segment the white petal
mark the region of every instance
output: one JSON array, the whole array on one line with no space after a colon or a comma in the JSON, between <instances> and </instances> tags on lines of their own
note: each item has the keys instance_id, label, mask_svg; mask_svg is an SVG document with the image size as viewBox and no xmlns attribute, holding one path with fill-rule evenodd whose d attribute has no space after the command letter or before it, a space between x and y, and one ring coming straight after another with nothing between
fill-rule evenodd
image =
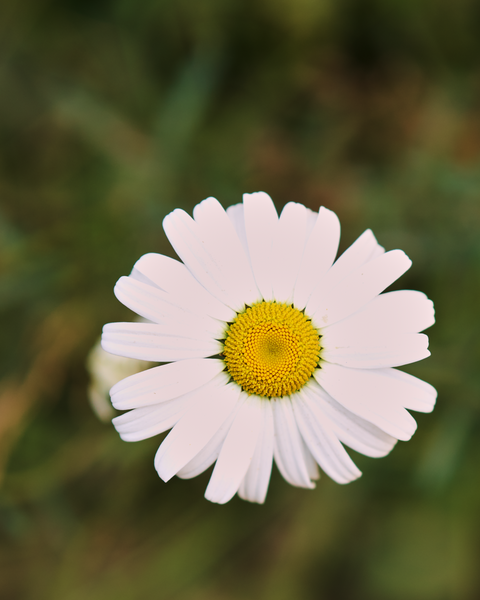
<instances>
[{"instance_id":1,"label":"white petal","mask_svg":"<svg viewBox=\"0 0 480 600\"><path fill-rule=\"evenodd\" d=\"M237 491L252 461L258 438L261 433L262 415L259 399L255 396L249 397L243 393L244 400L237 413L222 447L205 494L205 498L213 502L223 504L229 501Z\"/></svg>"},{"instance_id":2,"label":"white petal","mask_svg":"<svg viewBox=\"0 0 480 600\"><path fill-rule=\"evenodd\" d=\"M155 467L160 477L166 482L178 472L201 451L217 432L234 409L240 394L240 388L233 384L229 384L209 390L194 402L186 413L179 421L165 439L157 451L155 458Z\"/></svg>"},{"instance_id":3,"label":"white petal","mask_svg":"<svg viewBox=\"0 0 480 600\"><path fill-rule=\"evenodd\" d=\"M326 416L329 420L332 428L340 441L358 452L371 457L381 457L387 455L397 443L397 439L389 435L371 423L354 414L331 397L316 381L312 381L303 388L306 396L310 398Z\"/></svg>"},{"instance_id":4,"label":"white petal","mask_svg":"<svg viewBox=\"0 0 480 600\"><path fill-rule=\"evenodd\" d=\"M340 223L338 218L334 212L329 210L324 207L321 207L313 229L307 241L302 260L301 266L295 286L294 295L294 303L297 308L301 310L306 306L307 302L320 279L331 267L337 254L340 237Z\"/></svg>"},{"instance_id":5,"label":"white petal","mask_svg":"<svg viewBox=\"0 0 480 600\"><path fill-rule=\"evenodd\" d=\"M308 301L306 307L306 313L310 315L317 309L327 291L334 288L350 274L356 269L371 260L372 255L379 249L384 250L379 245L372 231L368 229L340 256L329 270L315 282L315 288Z\"/></svg>"},{"instance_id":6,"label":"white petal","mask_svg":"<svg viewBox=\"0 0 480 600\"><path fill-rule=\"evenodd\" d=\"M352 332L350 336L345 335L341 337L334 334L322 337L321 341L322 345L321 358L325 361L353 368L370 369L376 369L386 367L395 367L415 362L431 356L428 347L428 337L423 334L394 334L365 336Z\"/></svg>"},{"instance_id":7,"label":"white petal","mask_svg":"<svg viewBox=\"0 0 480 600\"><path fill-rule=\"evenodd\" d=\"M417 333L433 325L435 321L433 303L421 292L410 290L402 290L382 294L376 297L361 310L345 319L322 329L322 335L326 337L335 335L337 339L344 339L353 332L357 335L374 336L378 334L395 332L404 333Z\"/></svg>"},{"instance_id":8,"label":"white petal","mask_svg":"<svg viewBox=\"0 0 480 600\"><path fill-rule=\"evenodd\" d=\"M339 483L344 484L360 477L361 473L348 455L332 428L328 418L305 394L300 391L292 398L292 402L298 426L304 440L312 455L324 471L333 479Z\"/></svg>"},{"instance_id":9,"label":"white petal","mask_svg":"<svg viewBox=\"0 0 480 600\"><path fill-rule=\"evenodd\" d=\"M168 239L179 256L193 275L207 290L224 304L235 310L242 305L243 299L232 295L231 291L226 284L224 265L217 255L212 256L203 230L184 210L176 209L164 218L163 226Z\"/></svg>"},{"instance_id":10,"label":"white petal","mask_svg":"<svg viewBox=\"0 0 480 600\"><path fill-rule=\"evenodd\" d=\"M393 250L378 257L366 263L351 273L342 282L324 291L323 297L315 311L308 313L316 327L323 327L341 320L351 315L360 309L400 277L411 265L411 261L402 250Z\"/></svg>"},{"instance_id":11,"label":"white petal","mask_svg":"<svg viewBox=\"0 0 480 600\"><path fill-rule=\"evenodd\" d=\"M224 370L225 364L221 359L189 359L158 366L135 374L122 380L112 387L110 393L113 406L119 410L124 410L161 403L176 398L201 387Z\"/></svg>"},{"instance_id":12,"label":"white petal","mask_svg":"<svg viewBox=\"0 0 480 600\"><path fill-rule=\"evenodd\" d=\"M378 242L368 260L372 260L380 256L385 252L385 248L380 245L379 246Z\"/></svg>"},{"instance_id":13,"label":"white petal","mask_svg":"<svg viewBox=\"0 0 480 600\"><path fill-rule=\"evenodd\" d=\"M302 257L306 242L307 212L305 207L301 204L290 202L284 208L280 216L277 227L275 229L272 244L272 283L273 295L276 301L289 303L293 302L293 291L300 267Z\"/></svg>"},{"instance_id":14,"label":"white petal","mask_svg":"<svg viewBox=\"0 0 480 600\"><path fill-rule=\"evenodd\" d=\"M390 435L404 441L410 439L416 429L416 423L412 416L405 410L396 397L391 397L385 394L383 383L385 379L380 370L367 370L346 368L341 366L323 362L322 367L314 372L314 376L318 383L338 402L350 411L375 425Z\"/></svg>"},{"instance_id":15,"label":"white petal","mask_svg":"<svg viewBox=\"0 0 480 600\"><path fill-rule=\"evenodd\" d=\"M256 446L252 461L238 490L238 495L242 498L251 502L256 502L262 504L265 500L270 480L273 461L274 429L272 407L272 403L264 399L258 398L261 406L262 418L261 432Z\"/></svg>"},{"instance_id":16,"label":"white petal","mask_svg":"<svg viewBox=\"0 0 480 600\"><path fill-rule=\"evenodd\" d=\"M184 308L173 298L162 290L137 280L131 277L120 277L114 289L115 295L123 304L144 318L155 323L175 324L179 335L191 335L195 337L207 339L211 337L222 338L225 331L225 323L205 315L194 314Z\"/></svg>"},{"instance_id":17,"label":"white petal","mask_svg":"<svg viewBox=\"0 0 480 600\"><path fill-rule=\"evenodd\" d=\"M295 486L313 489L316 485L311 482L303 450L302 441L295 418L291 401L289 397L284 397L270 400L273 404L274 428L275 433L274 440L274 458L280 472L286 481Z\"/></svg>"},{"instance_id":18,"label":"white petal","mask_svg":"<svg viewBox=\"0 0 480 600\"><path fill-rule=\"evenodd\" d=\"M317 220L319 213L324 207L321 207L319 212L314 211L308 208L307 209L307 240L308 240L317 222ZM324 209L327 210L329 209Z\"/></svg>"},{"instance_id":19,"label":"white petal","mask_svg":"<svg viewBox=\"0 0 480 600\"><path fill-rule=\"evenodd\" d=\"M244 209L243 204L239 203L231 206L226 209L227 215L231 221L234 227L238 237L244 249L244 251L250 262L250 256L247 239L245 225L244 213Z\"/></svg>"},{"instance_id":20,"label":"white petal","mask_svg":"<svg viewBox=\"0 0 480 600\"><path fill-rule=\"evenodd\" d=\"M155 362L167 362L191 358L199 358L213 356L220 353L223 347L221 343L214 339L208 340L204 339L200 340L193 337L179 336L175 327L162 324L136 323L112 323L104 325L102 339L102 348L108 352L122 356Z\"/></svg>"},{"instance_id":21,"label":"white petal","mask_svg":"<svg viewBox=\"0 0 480 600\"><path fill-rule=\"evenodd\" d=\"M395 398L401 405L407 409L427 413L432 411L435 405L437 395L437 391L433 386L418 378L399 370L388 368L386 369L378 369L376 383L379 387L379 391L390 398Z\"/></svg>"},{"instance_id":22,"label":"white petal","mask_svg":"<svg viewBox=\"0 0 480 600\"><path fill-rule=\"evenodd\" d=\"M194 218L200 229L205 247L220 269L221 273L223 286L233 298L238 298L237 303L233 308L238 311L243 309L245 304L250 305L262 299L258 289L250 266L249 259L236 233L235 228L220 203L215 198L208 198L194 208Z\"/></svg>"},{"instance_id":23,"label":"white petal","mask_svg":"<svg viewBox=\"0 0 480 600\"><path fill-rule=\"evenodd\" d=\"M251 263L257 285L262 295L265 300L273 300L272 279L272 242L278 222L278 216L272 200L266 193L261 192L243 195L245 225Z\"/></svg>"},{"instance_id":24,"label":"white petal","mask_svg":"<svg viewBox=\"0 0 480 600\"><path fill-rule=\"evenodd\" d=\"M184 467L177 472L177 476L184 479L196 477L210 467L217 459L224 442L225 438L244 399L239 396L234 408L227 418L215 434L200 452L193 457Z\"/></svg>"},{"instance_id":25,"label":"white petal","mask_svg":"<svg viewBox=\"0 0 480 600\"><path fill-rule=\"evenodd\" d=\"M182 306L194 314L207 315L231 323L236 313L207 291L192 275L185 265L169 257L160 254L150 253L141 257L134 266L131 277L147 282L158 287L166 292Z\"/></svg>"},{"instance_id":26,"label":"white petal","mask_svg":"<svg viewBox=\"0 0 480 600\"><path fill-rule=\"evenodd\" d=\"M314 481L320 479L320 474L317 462L316 462L314 457L310 451L303 438L302 439L302 447L306 468L307 466L307 471L310 479Z\"/></svg>"},{"instance_id":27,"label":"white petal","mask_svg":"<svg viewBox=\"0 0 480 600\"><path fill-rule=\"evenodd\" d=\"M196 390L178 398L156 405L139 408L136 408L113 419L112 422L123 440L131 442L146 439L163 432L173 427L202 393L207 393L208 385L202 390Z\"/></svg>"}]
</instances>

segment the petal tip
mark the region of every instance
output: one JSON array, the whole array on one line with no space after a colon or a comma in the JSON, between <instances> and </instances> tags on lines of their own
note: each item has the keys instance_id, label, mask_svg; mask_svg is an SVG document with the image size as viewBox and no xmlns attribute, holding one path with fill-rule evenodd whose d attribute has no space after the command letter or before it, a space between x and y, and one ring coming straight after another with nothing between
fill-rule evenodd
<instances>
[{"instance_id":1,"label":"petal tip","mask_svg":"<svg viewBox=\"0 0 480 600\"><path fill-rule=\"evenodd\" d=\"M166 483L176 474L172 472L171 471L171 467L169 470L168 465L164 465L164 461L157 461L157 459L155 459L155 470L156 470L159 477Z\"/></svg>"}]
</instances>

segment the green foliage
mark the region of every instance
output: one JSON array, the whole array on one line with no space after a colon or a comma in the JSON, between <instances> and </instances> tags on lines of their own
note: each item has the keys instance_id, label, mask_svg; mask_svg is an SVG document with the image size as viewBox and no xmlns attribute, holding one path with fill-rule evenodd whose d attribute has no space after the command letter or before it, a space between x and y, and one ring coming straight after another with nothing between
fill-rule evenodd
<instances>
[{"instance_id":1,"label":"green foliage","mask_svg":"<svg viewBox=\"0 0 480 600\"><path fill-rule=\"evenodd\" d=\"M478 298L480 275L480 126L478 74L480 13L478 3L420 0L242 0L167 1L20 0L0 7L0 316L0 468L2 479L0 502L0 597L14 600L271 599L468 600L480 597L478 570L480 488L478 484L480 373ZM226 206L240 201L242 192L269 191L279 208L292 199L316 209L322 204L338 212L343 226L343 249L368 226L387 249L401 247L413 258L413 266L398 287L424 290L436 303L438 324L430 331L432 358L408 370L439 388L439 404L432 416L418 416L419 430L410 444L399 443L390 456L380 461L354 456L365 477L345 488L322 478L314 492L290 488L275 472L265 507L254 506L237 499L220 508L202 499L209 475L162 484L152 466L159 438L129 445L120 441L112 426L98 422L88 404L85 359L105 322L132 318L111 293L114 284L144 252L172 253L161 228L162 218L177 205L187 210L211 194Z\"/></svg>"}]
</instances>

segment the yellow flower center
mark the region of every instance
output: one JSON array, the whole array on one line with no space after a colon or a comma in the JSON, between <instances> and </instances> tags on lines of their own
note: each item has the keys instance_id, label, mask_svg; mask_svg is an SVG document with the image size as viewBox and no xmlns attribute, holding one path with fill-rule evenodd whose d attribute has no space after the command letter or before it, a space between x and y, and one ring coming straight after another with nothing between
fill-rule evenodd
<instances>
[{"instance_id":1,"label":"yellow flower center","mask_svg":"<svg viewBox=\"0 0 480 600\"><path fill-rule=\"evenodd\" d=\"M319 361L320 347L320 337L318 332L313 326L310 319L302 312L287 304L272 302L261 302L250 307L238 315L228 329L225 340L223 354L227 369L233 380L248 393L271 398L289 395L300 389L310 378Z\"/></svg>"}]
</instances>

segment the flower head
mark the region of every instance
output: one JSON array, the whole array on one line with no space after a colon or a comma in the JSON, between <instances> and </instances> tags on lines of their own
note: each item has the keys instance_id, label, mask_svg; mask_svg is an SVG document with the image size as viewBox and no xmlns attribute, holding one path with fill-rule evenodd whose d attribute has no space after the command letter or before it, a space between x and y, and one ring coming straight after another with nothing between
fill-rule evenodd
<instances>
[{"instance_id":1,"label":"flower head","mask_svg":"<svg viewBox=\"0 0 480 600\"><path fill-rule=\"evenodd\" d=\"M435 323L433 304L423 293L409 290L381 293L410 267L412 261L400 250L385 252L368 229L336 260L341 228L335 213L322 207L318 214L297 203L288 203L279 217L267 193L244 194L243 203L225 209L212 197L195 206L193 219L179 208L164 218L164 230L183 263L159 254L148 254L139 259L129 277L122 277L114 287L117 298L149 323L108 323L104 328L102 346L110 353L143 360L166 363L126 378L111 389L113 407L128 411L112 420L124 441L138 441L172 429L156 452L155 469L165 482L175 475L184 478L194 477L216 463L205 494L212 502L225 503L236 493L246 500L262 503L267 493L273 460L284 478L293 485L312 489L319 476L318 464L335 482L347 483L362 475L343 446L375 458L388 454L398 440L409 440L417 426L407 409L425 412L433 410L437 391L427 383L394 368L429 357L427 336L419 332Z\"/></svg>"}]
</instances>

